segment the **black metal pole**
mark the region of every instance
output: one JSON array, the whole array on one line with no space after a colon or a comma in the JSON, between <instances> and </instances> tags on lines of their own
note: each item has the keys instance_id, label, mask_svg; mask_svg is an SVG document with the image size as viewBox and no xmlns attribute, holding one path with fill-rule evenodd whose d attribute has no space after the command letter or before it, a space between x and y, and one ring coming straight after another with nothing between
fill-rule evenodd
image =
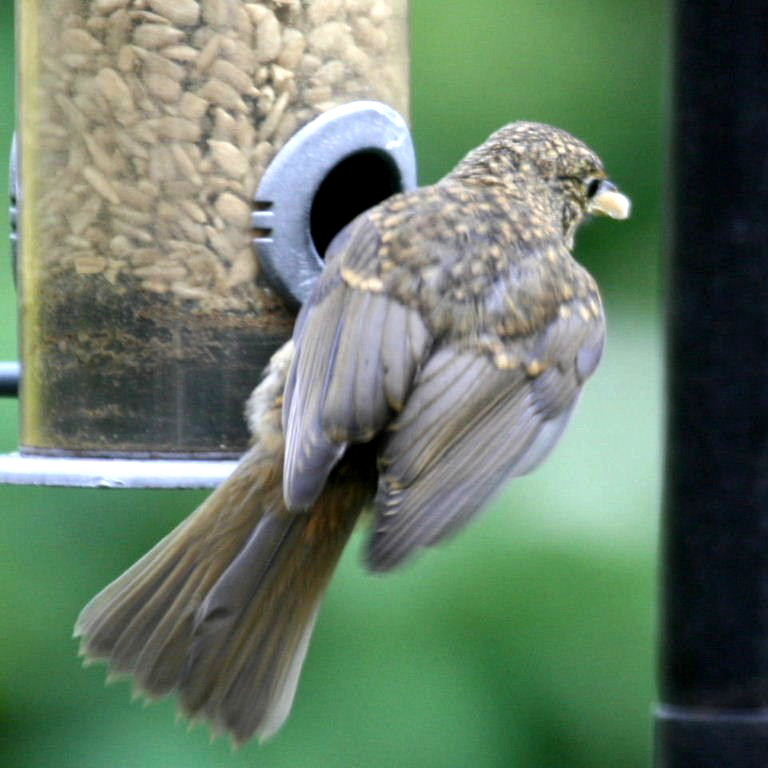
<instances>
[{"instance_id":1,"label":"black metal pole","mask_svg":"<svg viewBox=\"0 0 768 768\"><path fill-rule=\"evenodd\" d=\"M678 0L675 22L675 64L671 208L672 239L668 297L668 429L663 544L663 598L660 659L660 704L656 718L656 768L766 768L768 764L768 2L764 0Z\"/></svg>"}]
</instances>

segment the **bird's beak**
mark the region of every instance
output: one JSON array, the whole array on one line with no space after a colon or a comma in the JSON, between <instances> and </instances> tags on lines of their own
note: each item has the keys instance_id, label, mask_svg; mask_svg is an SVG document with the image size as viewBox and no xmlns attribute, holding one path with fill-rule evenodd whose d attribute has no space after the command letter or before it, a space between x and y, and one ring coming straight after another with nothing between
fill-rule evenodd
<instances>
[{"instance_id":1,"label":"bird's beak","mask_svg":"<svg viewBox=\"0 0 768 768\"><path fill-rule=\"evenodd\" d=\"M615 184L607 180L602 180L599 185L597 192L593 195L589 202L587 209L589 213L605 215L618 220L623 220L629 217L631 210L631 203L630 199L619 191Z\"/></svg>"}]
</instances>

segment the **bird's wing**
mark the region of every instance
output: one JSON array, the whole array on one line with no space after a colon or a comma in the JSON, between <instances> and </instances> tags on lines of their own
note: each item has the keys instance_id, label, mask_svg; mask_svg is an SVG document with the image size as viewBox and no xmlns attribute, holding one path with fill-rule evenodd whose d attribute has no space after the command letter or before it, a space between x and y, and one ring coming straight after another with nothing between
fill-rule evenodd
<instances>
[{"instance_id":1,"label":"bird's wing","mask_svg":"<svg viewBox=\"0 0 768 768\"><path fill-rule=\"evenodd\" d=\"M283 417L285 435L284 496L289 509L306 509L313 503L322 489L329 474L349 443L370 441L404 405L417 367L424 358L431 343L431 337L418 313L386 295L359 272L345 271L342 263L347 252L354 252L359 263L374 261L379 244L378 230L365 213L339 234L327 253L327 266L312 297L302 309L294 331L295 353L286 384Z\"/></svg>"},{"instance_id":2,"label":"bird's wing","mask_svg":"<svg viewBox=\"0 0 768 768\"><path fill-rule=\"evenodd\" d=\"M447 345L437 349L418 373L404 410L390 424L380 457L380 473L375 526L368 553L369 566L375 570L389 570L418 549L437 543L463 526L506 479L529 472L548 455L565 428L583 383L596 367L603 349L604 327L601 312L590 314L575 302L566 306L532 344L521 341L507 343L503 363L480 350L458 350Z\"/></svg>"}]
</instances>

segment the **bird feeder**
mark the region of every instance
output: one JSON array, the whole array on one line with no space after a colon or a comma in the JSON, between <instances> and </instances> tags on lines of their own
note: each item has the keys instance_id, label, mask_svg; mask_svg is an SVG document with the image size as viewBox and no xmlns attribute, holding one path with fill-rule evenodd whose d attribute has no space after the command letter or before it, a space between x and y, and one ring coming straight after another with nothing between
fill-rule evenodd
<instances>
[{"instance_id":1,"label":"bird feeder","mask_svg":"<svg viewBox=\"0 0 768 768\"><path fill-rule=\"evenodd\" d=\"M335 234L362 210L415 183L415 159L406 119L409 96L407 0L198 0L19 0L16 5L19 109L14 181L22 362L20 453L0 461L0 481L70 485L205 486L219 482L248 443L243 406L271 354L290 336L295 312L322 268L323 251Z\"/></svg>"}]
</instances>

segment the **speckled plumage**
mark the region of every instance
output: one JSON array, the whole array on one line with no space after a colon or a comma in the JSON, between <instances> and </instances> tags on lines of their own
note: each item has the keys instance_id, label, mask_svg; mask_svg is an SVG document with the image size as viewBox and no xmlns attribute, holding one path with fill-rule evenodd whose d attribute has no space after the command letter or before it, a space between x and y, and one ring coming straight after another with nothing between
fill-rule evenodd
<instances>
[{"instance_id":1,"label":"speckled plumage","mask_svg":"<svg viewBox=\"0 0 768 768\"><path fill-rule=\"evenodd\" d=\"M501 129L437 184L390 198L349 225L329 247L326 270L314 295L302 311L294 336L296 352L287 384L284 422L287 441L284 486L288 508L308 509L349 444L377 439L379 458L375 529L369 554L369 566L386 571L421 547L436 543L468 520L505 479L532 469L549 453L563 429L582 385L599 361L604 337L604 319L597 285L570 252L576 232L605 173L598 157L581 142L561 130L533 123L516 123Z\"/></svg>"},{"instance_id":2,"label":"speckled plumage","mask_svg":"<svg viewBox=\"0 0 768 768\"><path fill-rule=\"evenodd\" d=\"M420 311L436 333L456 324L455 310L460 312L460 332L473 333L473 324L507 337L530 333L551 319L563 303L573 301L575 309L599 307L599 293L591 276L570 257L576 228L585 215L586 197L577 180L606 178L599 158L588 147L564 132L534 123L518 123L501 129L483 145L469 154L450 175L435 185L393 197L362 217L359 224L369 230L356 235L356 243L343 256L342 274L349 285L383 292ZM508 300L493 302L488 293L504 294Z\"/></svg>"},{"instance_id":3,"label":"speckled plumage","mask_svg":"<svg viewBox=\"0 0 768 768\"><path fill-rule=\"evenodd\" d=\"M114 673L134 675L138 689L151 697L177 693L184 713L231 734L236 741L274 734L288 715L323 592L362 508L373 506L373 530L366 560L373 570L388 570L461 528L508 479L534 469L548 454L565 428L582 386L600 361L605 323L594 279L571 256L576 228L590 212L626 218L630 203L606 179L600 160L588 147L562 130L534 123L516 123L501 129L436 185L392 197L345 227L327 250L325 271L297 320L293 338L272 359L266 377L250 398L248 416L255 441L233 475L187 520L85 607L75 627L86 656L107 661Z\"/></svg>"}]
</instances>

